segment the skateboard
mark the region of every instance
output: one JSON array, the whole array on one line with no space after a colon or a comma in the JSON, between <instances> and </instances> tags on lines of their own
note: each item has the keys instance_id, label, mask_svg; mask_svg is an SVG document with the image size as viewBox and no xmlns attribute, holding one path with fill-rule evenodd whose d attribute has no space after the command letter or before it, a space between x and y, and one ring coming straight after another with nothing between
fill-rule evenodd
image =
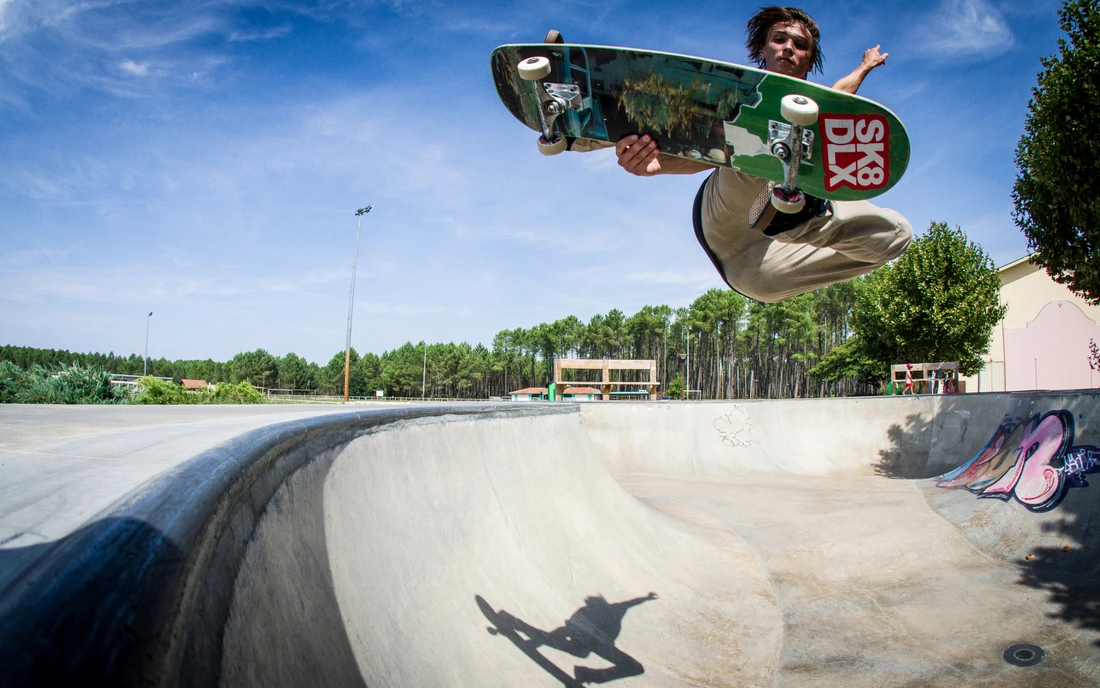
<instances>
[{"instance_id":1,"label":"skateboard","mask_svg":"<svg viewBox=\"0 0 1100 688\"><path fill-rule=\"evenodd\" d=\"M777 210L793 214L803 208L806 193L829 200L860 200L878 196L897 184L908 164L910 148L907 132L895 113L869 99L756 68L676 54L606 46L567 44L552 30L545 43L503 45L492 52L491 66L497 93L515 118L539 133L538 149L549 156L561 153L581 139L612 144L628 134L652 134L663 153L743 172L772 182L764 187L771 200L768 210L753 208L750 226Z\"/></svg>"},{"instance_id":2,"label":"skateboard","mask_svg":"<svg viewBox=\"0 0 1100 688\"><path fill-rule=\"evenodd\" d=\"M539 651L542 644L536 637L529 637L540 632L535 629L531 629L528 634L529 638L525 639L518 631L526 628L527 624L519 620L504 610L495 611L490 604L478 594L475 598L484 616L492 625L486 628L490 635L499 635L509 640L529 657L541 668L563 684L564 688L584 688L583 684L565 672Z\"/></svg>"}]
</instances>

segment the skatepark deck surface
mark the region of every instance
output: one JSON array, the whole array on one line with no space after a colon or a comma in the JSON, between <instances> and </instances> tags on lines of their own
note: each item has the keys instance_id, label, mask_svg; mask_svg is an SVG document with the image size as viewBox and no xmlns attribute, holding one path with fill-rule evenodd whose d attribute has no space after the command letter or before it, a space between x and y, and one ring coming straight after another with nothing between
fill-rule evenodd
<instances>
[{"instance_id":1,"label":"skatepark deck surface","mask_svg":"<svg viewBox=\"0 0 1100 688\"><path fill-rule=\"evenodd\" d=\"M1092 686L1100 684L1100 486L1082 484L1094 465L1096 393L1030 393L771 401L453 404L172 408L0 406L0 667L0 684L436 686ZM966 473L949 473L979 456Z\"/></svg>"}]
</instances>

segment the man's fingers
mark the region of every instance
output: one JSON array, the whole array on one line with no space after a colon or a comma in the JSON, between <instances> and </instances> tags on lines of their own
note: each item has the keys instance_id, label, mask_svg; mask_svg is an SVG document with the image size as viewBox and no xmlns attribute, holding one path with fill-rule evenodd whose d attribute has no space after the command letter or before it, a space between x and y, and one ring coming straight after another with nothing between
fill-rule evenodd
<instances>
[{"instance_id":1,"label":"man's fingers","mask_svg":"<svg viewBox=\"0 0 1100 688\"><path fill-rule=\"evenodd\" d=\"M650 163L656 157L657 149L656 143L647 135L642 136L630 135L616 142L616 152L619 165L632 174L641 175L647 174Z\"/></svg>"},{"instance_id":2,"label":"man's fingers","mask_svg":"<svg viewBox=\"0 0 1100 688\"><path fill-rule=\"evenodd\" d=\"M652 150L656 148L656 144L649 135L637 136L639 135L629 135L616 143L616 149L617 155L621 156L628 153L636 154L646 150Z\"/></svg>"},{"instance_id":3,"label":"man's fingers","mask_svg":"<svg viewBox=\"0 0 1100 688\"><path fill-rule=\"evenodd\" d=\"M627 150L627 149L637 141L639 137L636 135L628 135L617 141L615 146L616 150L616 155L621 157Z\"/></svg>"}]
</instances>

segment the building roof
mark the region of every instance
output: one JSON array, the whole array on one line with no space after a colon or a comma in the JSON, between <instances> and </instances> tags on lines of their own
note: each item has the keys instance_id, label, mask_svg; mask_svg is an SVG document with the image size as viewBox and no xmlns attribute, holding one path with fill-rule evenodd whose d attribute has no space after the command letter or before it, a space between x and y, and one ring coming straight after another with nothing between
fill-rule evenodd
<instances>
[{"instance_id":1,"label":"building roof","mask_svg":"<svg viewBox=\"0 0 1100 688\"><path fill-rule=\"evenodd\" d=\"M511 392L508 394L546 394L548 391L546 387L531 387Z\"/></svg>"},{"instance_id":2,"label":"building roof","mask_svg":"<svg viewBox=\"0 0 1100 688\"><path fill-rule=\"evenodd\" d=\"M589 387L569 387L564 390L562 394L588 394L601 393L600 389Z\"/></svg>"},{"instance_id":3,"label":"building roof","mask_svg":"<svg viewBox=\"0 0 1100 688\"><path fill-rule=\"evenodd\" d=\"M181 379L182 386L187 389L200 389L208 387L208 383L204 380Z\"/></svg>"},{"instance_id":4,"label":"building roof","mask_svg":"<svg viewBox=\"0 0 1100 688\"><path fill-rule=\"evenodd\" d=\"M1012 261L1007 264L1003 265L996 270L1000 272L1017 266L1029 262L1034 254L1028 254L1022 258Z\"/></svg>"}]
</instances>

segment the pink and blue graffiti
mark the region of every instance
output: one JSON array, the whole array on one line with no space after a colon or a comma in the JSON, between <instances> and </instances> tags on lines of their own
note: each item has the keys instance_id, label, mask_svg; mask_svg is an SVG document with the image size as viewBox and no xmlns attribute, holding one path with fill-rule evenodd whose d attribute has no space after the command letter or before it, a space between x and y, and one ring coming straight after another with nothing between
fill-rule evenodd
<instances>
[{"instance_id":1,"label":"pink and blue graffiti","mask_svg":"<svg viewBox=\"0 0 1100 688\"><path fill-rule=\"evenodd\" d=\"M1100 449L1090 446L1072 446L1075 434L1073 414L1065 410L1055 410L1026 419L1005 418L983 450L960 467L940 477L937 486L944 488L964 488L980 497L996 498L1006 501L1013 498L1033 512L1044 512L1055 508L1061 503L1070 487L1087 487L1085 474L1099 472Z\"/></svg>"}]
</instances>

